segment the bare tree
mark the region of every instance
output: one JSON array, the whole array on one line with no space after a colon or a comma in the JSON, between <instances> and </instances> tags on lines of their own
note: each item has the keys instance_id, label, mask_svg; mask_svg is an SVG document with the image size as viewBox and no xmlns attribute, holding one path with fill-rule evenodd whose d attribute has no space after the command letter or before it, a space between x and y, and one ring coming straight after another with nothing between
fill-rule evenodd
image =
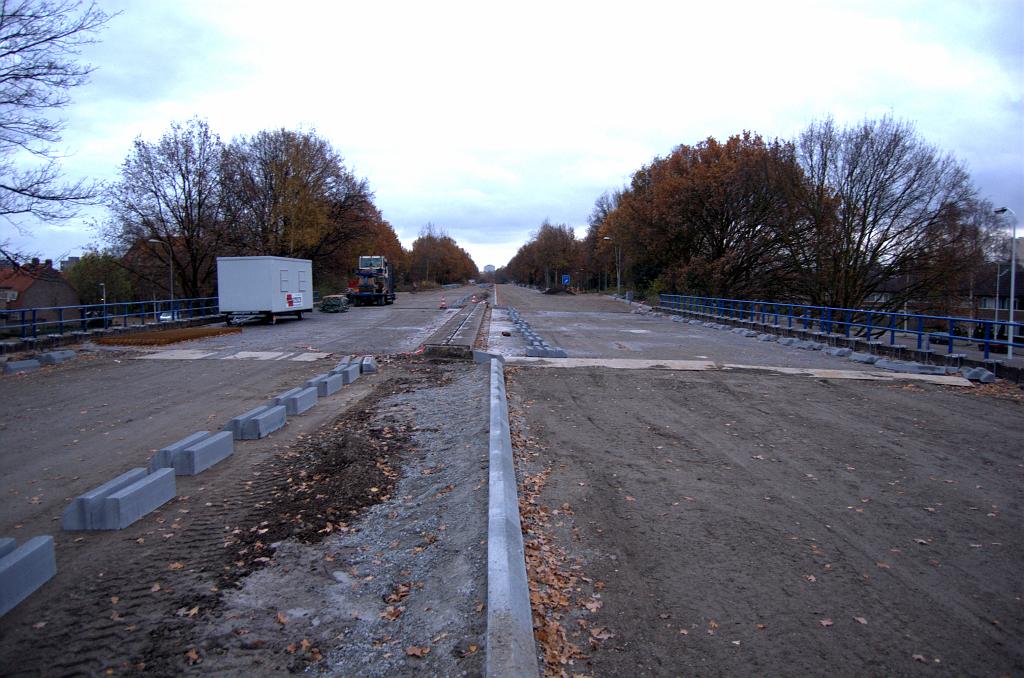
<instances>
[{"instance_id":1,"label":"bare tree","mask_svg":"<svg viewBox=\"0 0 1024 678\"><path fill-rule=\"evenodd\" d=\"M107 240L137 254L139 247L153 258L164 262L173 257L176 278L186 296L197 296L208 291L214 272L214 262L224 235L221 213L221 163L223 146L218 136L211 131L206 121L194 118L184 123L174 123L158 142L152 143L137 138L129 155L121 166L121 179L108 189L108 201L113 219L104 234Z\"/></svg>"},{"instance_id":2,"label":"bare tree","mask_svg":"<svg viewBox=\"0 0 1024 678\"><path fill-rule=\"evenodd\" d=\"M53 113L70 103L70 90L83 85L93 68L77 61L81 46L95 42L94 36L111 18L92 2L86 3L76 0L0 0L0 216L19 229L19 217L30 217L44 221L64 220L74 216L82 206L95 203L99 193L99 185L88 181L63 182L55 145L60 141L65 122ZM19 256L0 242L0 254L14 261Z\"/></svg>"},{"instance_id":3,"label":"bare tree","mask_svg":"<svg viewBox=\"0 0 1024 678\"><path fill-rule=\"evenodd\" d=\"M856 307L890 280L905 279L903 294L889 297L890 305L900 305L905 297L917 295L941 282L941 278L956 275L964 268L976 265L975 254L980 253L978 230L970 215L976 194L967 172L957 160L921 139L912 124L888 117L841 129L830 118L811 124L801 135L797 143L798 159L806 175L791 198L799 216L782 233L787 264L796 275L796 295L822 305Z\"/></svg>"}]
</instances>

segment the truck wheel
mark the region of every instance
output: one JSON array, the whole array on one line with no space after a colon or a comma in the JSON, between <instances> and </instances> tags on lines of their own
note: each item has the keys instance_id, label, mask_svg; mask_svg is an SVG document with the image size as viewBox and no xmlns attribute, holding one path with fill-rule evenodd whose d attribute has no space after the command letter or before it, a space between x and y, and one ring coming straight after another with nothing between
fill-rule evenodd
<instances>
[{"instance_id":1,"label":"truck wheel","mask_svg":"<svg viewBox=\"0 0 1024 678\"><path fill-rule=\"evenodd\" d=\"M301 320L303 319L302 312L300 311L298 312L296 312L296 314L297 320Z\"/></svg>"}]
</instances>

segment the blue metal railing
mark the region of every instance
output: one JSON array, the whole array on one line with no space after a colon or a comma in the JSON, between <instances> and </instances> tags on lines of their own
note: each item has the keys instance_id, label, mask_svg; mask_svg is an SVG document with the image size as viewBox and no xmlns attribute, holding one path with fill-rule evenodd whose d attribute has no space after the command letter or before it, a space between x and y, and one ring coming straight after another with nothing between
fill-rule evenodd
<instances>
[{"instance_id":1,"label":"blue metal railing","mask_svg":"<svg viewBox=\"0 0 1024 678\"><path fill-rule=\"evenodd\" d=\"M663 307L683 312L741 320L747 320L788 329L815 330L827 334L862 337L869 341L887 336L889 345L896 345L897 334L915 336L917 350L930 349L931 343L946 344L948 353L953 353L955 343L976 344L988 360L992 351L1005 352L1012 342L1008 342L1010 322L953 316L938 316L867 309L851 309L792 303L678 295L660 294L658 303ZM1013 349L1024 349L1024 323L1015 320L1013 324Z\"/></svg>"},{"instance_id":2,"label":"blue metal railing","mask_svg":"<svg viewBox=\"0 0 1024 678\"><path fill-rule=\"evenodd\" d=\"M41 334L61 334L74 331L87 331L91 328L118 326L141 325L148 321L159 322L162 315L166 319L183 319L218 314L218 297L202 297L180 299L133 302L111 302L103 304L17 309L0 309L0 335L27 337L37 337Z\"/></svg>"}]
</instances>

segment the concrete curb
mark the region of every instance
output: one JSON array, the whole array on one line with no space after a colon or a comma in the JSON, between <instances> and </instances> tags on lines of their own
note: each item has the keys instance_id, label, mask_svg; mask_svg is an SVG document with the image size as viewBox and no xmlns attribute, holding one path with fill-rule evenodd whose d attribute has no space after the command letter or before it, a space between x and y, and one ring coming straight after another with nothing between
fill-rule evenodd
<instances>
[{"instance_id":1,"label":"concrete curb","mask_svg":"<svg viewBox=\"0 0 1024 678\"><path fill-rule=\"evenodd\" d=\"M529 676L535 678L539 675L533 631L525 557L518 507L517 485L513 461L503 367L502 362L495 359L490 361L490 401L487 613L485 676L489 678Z\"/></svg>"},{"instance_id":2,"label":"concrete curb","mask_svg":"<svg viewBox=\"0 0 1024 678\"><path fill-rule=\"evenodd\" d=\"M20 548L15 548L14 539L0 539L0 606L0 617L16 606L56 574L56 565L54 543L52 536L37 536L26 541Z\"/></svg>"}]
</instances>

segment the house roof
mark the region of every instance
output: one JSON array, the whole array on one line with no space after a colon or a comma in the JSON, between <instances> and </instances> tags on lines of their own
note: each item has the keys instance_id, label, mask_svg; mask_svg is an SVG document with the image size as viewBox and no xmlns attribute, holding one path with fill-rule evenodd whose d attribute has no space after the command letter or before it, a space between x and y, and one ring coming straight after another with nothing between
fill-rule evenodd
<instances>
[{"instance_id":1,"label":"house roof","mask_svg":"<svg viewBox=\"0 0 1024 678\"><path fill-rule=\"evenodd\" d=\"M35 284L39 282L58 282L64 284L68 284L63 275L58 271L54 269L49 261L41 264L34 260L33 263L12 268L0 269L0 289L9 289L18 292L18 299L12 302L7 302L7 308L15 308L19 307L25 292Z\"/></svg>"}]
</instances>

